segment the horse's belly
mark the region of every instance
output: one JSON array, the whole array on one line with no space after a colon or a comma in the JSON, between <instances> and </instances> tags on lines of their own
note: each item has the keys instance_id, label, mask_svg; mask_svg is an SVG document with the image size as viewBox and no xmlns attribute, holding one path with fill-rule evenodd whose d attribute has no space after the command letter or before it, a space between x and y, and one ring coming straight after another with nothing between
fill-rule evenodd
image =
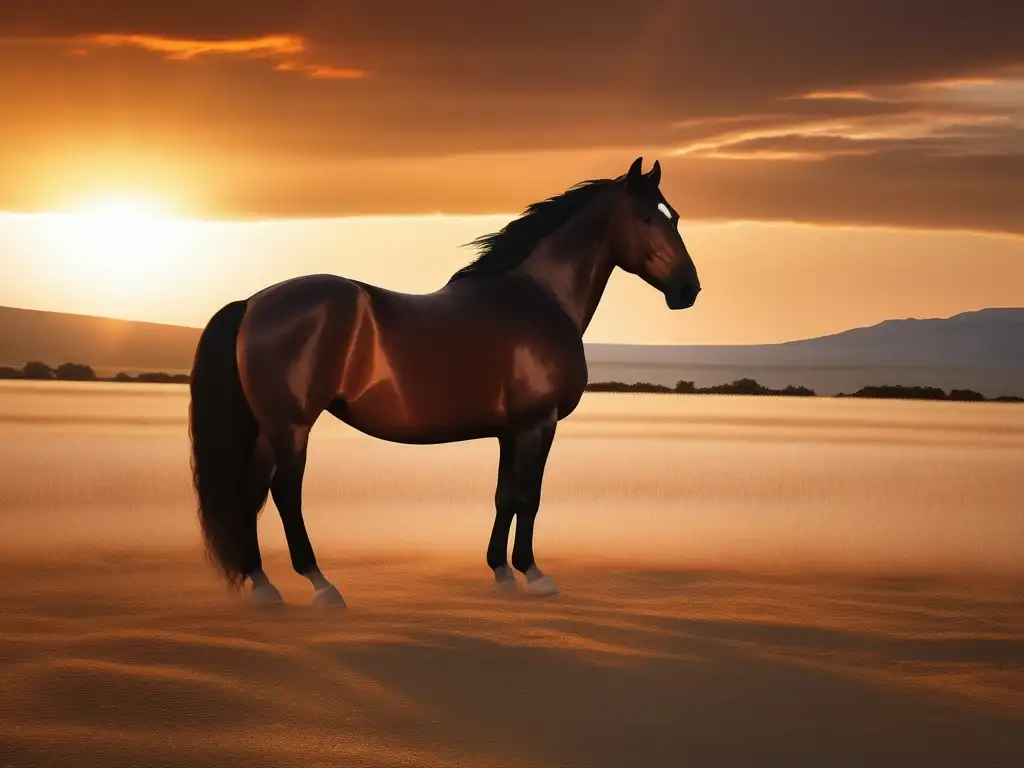
<instances>
[{"instance_id":1,"label":"horse's belly","mask_svg":"<svg viewBox=\"0 0 1024 768\"><path fill-rule=\"evenodd\" d=\"M496 435L507 419L500 384L490 388L484 379L462 380L452 379L442 382L433 382L431 376L422 378L382 380L351 398L338 397L327 410L357 430L378 438L402 443L432 443L449 442Z\"/></svg>"},{"instance_id":2,"label":"horse's belly","mask_svg":"<svg viewBox=\"0 0 1024 768\"><path fill-rule=\"evenodd\" d=\"M427 413L409 413L400 408L379 403L373 406L367 403L357 403L353 406L339 400L332 403L327 410L349 426L371 437L393 442L411 444L437 444L496 436L502 429L501 420L493 414L465 412L457 415L441 417Z\"/></svg>"}]
</instances>

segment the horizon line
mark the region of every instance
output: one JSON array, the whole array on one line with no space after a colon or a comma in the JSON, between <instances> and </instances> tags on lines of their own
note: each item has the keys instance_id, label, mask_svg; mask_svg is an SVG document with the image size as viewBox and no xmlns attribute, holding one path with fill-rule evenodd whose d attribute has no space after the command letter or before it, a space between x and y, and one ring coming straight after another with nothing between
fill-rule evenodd
<instances>
[{"instance_id":1,"label":"horizon line","mask_svg":"<svg viewBox=\"0 0 1024 768\"><path fill-rule=\"evenodd\" d=\"M704 348L739 348L780 346L805 341L812 341L839 335L854 331L872 328L891 322L950 320L960 316L993 311L1024 311L1024 305L1019 306L990 306L958 312L944 317L891 317L870 325L852 327L826 334L782 341L751 344L654 344L619 342L595 342L583 341L584 345L610 347L627 347L668 348L672 349L697 347ZM158 322L111 315L95 315L19 306L0 305L0 311L8 310L91 319L96 320L130 323L163 328L202 332L205 327Z\"/></svg>"}]
</instances>

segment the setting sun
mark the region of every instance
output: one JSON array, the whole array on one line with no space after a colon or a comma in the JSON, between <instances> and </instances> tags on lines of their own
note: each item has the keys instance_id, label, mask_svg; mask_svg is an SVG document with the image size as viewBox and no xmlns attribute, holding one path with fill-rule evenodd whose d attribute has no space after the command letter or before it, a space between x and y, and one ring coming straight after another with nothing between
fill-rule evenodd
<instances>
[{"instance_id":1,"label":"setting sun","mask_svg":"<svg viewBox=\"0 0 1024 768\"><path fill-rule=\"evenodd\" d=\"M99 198L84 203L69 217L68 226L75 233L76 246L89 266L116 274L136 270L158 255L166 228L170 220L164 205L152 198L124 195Z\"/></svg>"},{"instance_id":2,"label":"setting sun","mask_svg":"<svg viewBox=\"0 0 1024 768\"><path fill-rule=\"evenodd\" d=\"M167 204L157 198L131 194L118 194L89 199L76 206L74 210L82 215L92 216L118 222L129 221L151 220L168 217Z\"/></svg>"},{"instance_id":3,"label":"setting sun","mask_svg":"<svg viewBox=\"0 0 1024 768\"><path fill-rule=\"evenodd\" d=\"M182 222L170 215L168 206L161 200L147 196L122 194L99 197L87 200L75 206L56 221L54 235L60 240L68 267L82 274L88 274L92 283L108 285L115 292L138 288L141 282L152 279L166 266Z\"/></svg>"}]
</instances>

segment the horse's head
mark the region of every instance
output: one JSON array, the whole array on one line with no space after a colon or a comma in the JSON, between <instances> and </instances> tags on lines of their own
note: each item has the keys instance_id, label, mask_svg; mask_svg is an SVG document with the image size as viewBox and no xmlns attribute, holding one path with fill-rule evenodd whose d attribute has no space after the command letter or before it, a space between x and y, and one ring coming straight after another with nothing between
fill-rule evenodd
<instances>
[{"instance_id":1,"label":"horse's head","mask_svg":"<svg viewBox=\"0 0 1024 768\"><path fill-rule=\"evenodd\" d=\"M694 304L701 288L695 266L678 231L678 215L659 190L661 174L660 163L656 161L649 173L642 173L642 158L637 158L626 174L617 180L623 193L617 216L614 251L617 266L630 273L635 274L664 293L668 308L673 310L689 308Z\"/></svg>"}]
</instances>

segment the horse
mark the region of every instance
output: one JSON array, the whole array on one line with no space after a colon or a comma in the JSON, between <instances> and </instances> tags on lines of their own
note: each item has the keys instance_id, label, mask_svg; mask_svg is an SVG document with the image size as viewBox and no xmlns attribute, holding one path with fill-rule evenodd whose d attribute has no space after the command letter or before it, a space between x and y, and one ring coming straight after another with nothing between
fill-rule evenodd
<instances>
[{"instance_id":1,"label":"horse","mask_svg":"<svg viewBox=\"0 0 1024 768\"><path fill-rule=\"evenodd\" d=\"M701 288L696 268L679 233L677 212L660 192L660 162L645 174L639 157L622 177L584 181L564 192L534 204L499 231L472 241L478 256L433 293L406 294L329 273L291 278L221 307L202 330L190 376L189 424L192 476L206 556L235 591L250 581L252 603L278 605L283 599L262 568L257 531L257 518L271 495L282 521L293 569L312 583L314 607L346 606L343 596L320 570L304 523L302 491L310 430L324 411L368 436L397 443L426 445L495 437L499 444L494 522L485 556L499 593L545 597L559 593L558 585L534 560L533 539L546 461L559 423L577 408L589 379L582 339L615 267L636 275L661 292L670 310L692 307ZM516 522L511 562L507 550L513 518Z\"/></svg>"}]
</instances>

